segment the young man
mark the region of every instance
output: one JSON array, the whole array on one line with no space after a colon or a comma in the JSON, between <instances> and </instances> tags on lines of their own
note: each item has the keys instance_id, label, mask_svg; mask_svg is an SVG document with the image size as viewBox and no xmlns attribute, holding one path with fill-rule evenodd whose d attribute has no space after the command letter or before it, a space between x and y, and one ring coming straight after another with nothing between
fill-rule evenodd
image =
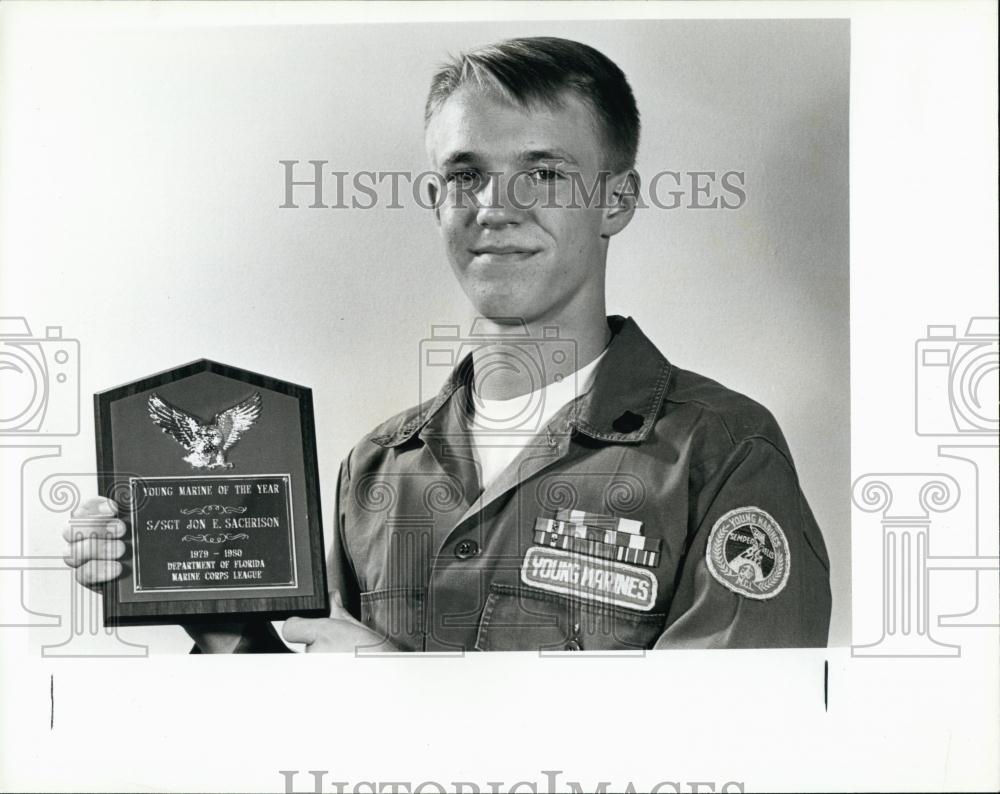
<instances>
[{"instance_id":1,"label":"young man","mask_svg":"<svg viewBox=\"0 0 1000 794\"><path fill-rule=\"evenodd\" d=\"M609 240L627 226L635 209L638 179L634 171L640 120L631 89L618 66L591 47L557 38L508 40L464 55L435 75L426 107L426 144L433 167L443 178L431 198L453 271L481 318L466 355L436 397L389 420L364 437L341 465L335 534L327 568L335 603L331 618L286 620L283 636L309 650L414 651L823 646L830 615L829 565L823 539L802 492L782 433L766 408L708 379L672 366L630 319L605 316L605 272ZM210 652L284 650L268 624L189 629L200 650ZM124 546L114 538L72 543L67 558L81 582L92 586L118 575ZM89 509L113 511L113 506L96 502Z\"/></svg>"}]
</instances>

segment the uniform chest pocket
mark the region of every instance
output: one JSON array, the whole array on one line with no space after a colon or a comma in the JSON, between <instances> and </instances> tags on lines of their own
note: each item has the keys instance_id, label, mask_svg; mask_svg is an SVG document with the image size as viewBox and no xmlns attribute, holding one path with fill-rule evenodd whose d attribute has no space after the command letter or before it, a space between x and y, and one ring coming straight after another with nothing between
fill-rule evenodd
<instances>
[{"instance_id":1,"label":"uniform chest pocket","mask_svg":"<svg viewBox=\"0 0 1000 794\"><path fill-rule=\"evenodd\" d=\"M651 647L662 631L666 616L662 613L637 612L569 596L543 592L527 587L493 583L491 587L480 621L475 649L484 651L631 650Z\"/></svg>"},{"instance_id":2,"label":"uniform chest pocket","mask_svg":"<svg viewBox=\"0 0 1000 794\"><path fill-rule=\"evenodd\" d=\"M425 596L422 590L403 588L390 588L362 593L360 599L362 623L382 636L398 649L406 651L422 651L424 643L424 633L423 629Z\"/></svg>"}]
</instances>

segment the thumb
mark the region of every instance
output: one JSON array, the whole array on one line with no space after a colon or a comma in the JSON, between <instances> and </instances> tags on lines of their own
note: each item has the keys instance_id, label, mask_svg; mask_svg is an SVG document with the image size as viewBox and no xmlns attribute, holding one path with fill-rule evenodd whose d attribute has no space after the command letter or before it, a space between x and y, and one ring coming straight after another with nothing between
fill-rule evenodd
<instances>
[{"instance_id":1,"label":"thumb","mask_svg":"<svg viewBox=\"0 0 1000 794\"><path fill-rule=\"evenodd\" d=\"M282 638L288 642L296 643L312 644L317 638L320 624L326 618L311 619L296 617L291 617L285 621L282 627Z\"/></svg>"},{"instance_id":2,"label":"thumb","mask_svg":"<svg viewBox=\"0 0 1000 794\"><path fill-rule=\"evenodd\" d=\"M93 497L87 499L77 507L72 510L71 514L71 518L113 517L117 515L117 507L114 501L103 497Z\"/></svg>"}]
</instances>

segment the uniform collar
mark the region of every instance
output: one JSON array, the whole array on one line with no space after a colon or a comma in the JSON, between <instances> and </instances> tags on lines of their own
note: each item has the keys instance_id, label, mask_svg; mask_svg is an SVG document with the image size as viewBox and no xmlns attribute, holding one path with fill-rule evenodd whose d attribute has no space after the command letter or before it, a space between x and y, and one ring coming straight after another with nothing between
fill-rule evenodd
<instances>
[{"instance_id":1,"label":"uniform collar","mask_svg":"<svg viewBox=\"0 0 1000 794\"><path fill-rule=\"evenodd\" d=\"M593 387L582 399L575 418L571 421L581 431L594 439L617 442L642 442L649 436L660 410L667 388L672 366L656 347L644 334L633 319L612 315L607 320L613 335L606 354L598 367Z\"/></svg>"},{"instance_id":2,"label":"uniform collar","mask_svg":"<svg viewBox=\"0 0 1000 794\"><path fill-rule=\"evenodd\" d=\"M575 429L596 440L627 443L644 441L651 432L665 395L672 366L640 329L632 318L610 316L607 323L613 335L606 354L598 366L592 389L575 403L571 412L559 412L570 431ZM374 442L385 447L396 447L408 441L426 425L452 398L461 387L469 383L472 372L471 353L457 365L434 400L406 417L395 430L371 437Z\"/></svg>"}]
</instances>

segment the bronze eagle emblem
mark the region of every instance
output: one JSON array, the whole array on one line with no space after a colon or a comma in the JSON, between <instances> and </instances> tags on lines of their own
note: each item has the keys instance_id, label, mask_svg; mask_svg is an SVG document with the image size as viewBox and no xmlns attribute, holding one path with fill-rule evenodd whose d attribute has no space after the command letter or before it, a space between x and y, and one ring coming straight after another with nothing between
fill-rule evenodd
<instances>
[{"instance_id":1,"label":"bronze eagle emblem","mask_svg":"<svg viewBox=\"0 0 1000 794\"><path fill-rule=\"evenodd\" d=\"M211 422L203 423L195 416L166 402L153 392L148 400L148 409L151 420L191 454L182 458L196 468L232 468L233 464L226 461L225 454L255 422L261 411L261 396L256 392L247 399L215 415Z\"/></svg>"}]
</instances>

